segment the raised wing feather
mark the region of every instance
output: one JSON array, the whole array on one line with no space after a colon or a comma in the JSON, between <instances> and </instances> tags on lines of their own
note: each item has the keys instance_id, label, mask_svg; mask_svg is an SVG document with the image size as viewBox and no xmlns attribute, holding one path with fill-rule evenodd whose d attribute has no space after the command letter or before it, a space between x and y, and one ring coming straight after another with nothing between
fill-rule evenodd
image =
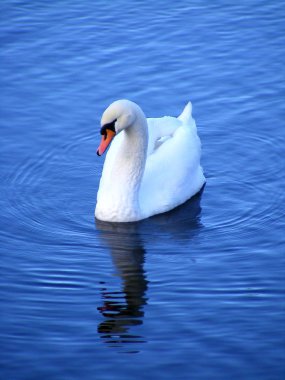
<instances>
[{"instance_id":1,"label":"raised wing feather","mask_svg":"<svg viewBox=\"0 0 285 380\"><path fill-rule=\"evenodd\" d=\"M158 119L148 119L149 126L150 142L144 175L141 186L140 193L140 203L142 211L146 216L167 211L190 198L195 192L199 190L205 181L202 169L200 166L200 156L201 154L200 141L197 133L195 121L191 118L191 110L190 106L186 106L186 108L178 119L170 117L166 117ZM162 142L157 147L157 141ZM165 139L163 136L169 136Z\"/></svg>"}]
</instances>

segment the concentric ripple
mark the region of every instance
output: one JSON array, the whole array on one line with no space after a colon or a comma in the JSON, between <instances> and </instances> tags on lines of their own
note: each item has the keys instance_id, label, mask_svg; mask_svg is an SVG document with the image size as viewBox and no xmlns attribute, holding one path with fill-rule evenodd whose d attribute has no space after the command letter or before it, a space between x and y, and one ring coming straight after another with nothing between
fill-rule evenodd
<instances>
[{"instance_id":1,"label":"concentric ripple","mask_svg":"<svg viewBox=\"0 0 285 380\"><path fill-rule=\"evenodd\" d=\"M231 136L231 140L235 142L231 152L227 152L227 146L221 146L220 149L228 154L227 160L224 164L221 173L217 170L213 175L208 177L207 186L203 200L203 214L202 221L205 227L220 233L221 234L247 234L249 227L256 225L261 226L262 224L271 225L282 213L282 207L280 207L284 201L284 191L278 184L280 181L280 177L284 177L284 160L281 159L284 146L284 141L281 137L277 139L271 136L261 135L249 133L245 136L240 133L236 133ZM237 152L241 149L241 153Z\"/></svg>"},{"instance_id":2,"label":"concentric ripple","mask_svg":"<svg viewBox=\"0 0 285 380\"><path fill-rule=\"evenodd\" d=\"M64 240L69 232L76 231L84 234L93 220L93 212L96 192L95 187L95 177L92 158L95 150L92 146L93 136L77 136L67 144L47 148L34 154L13 170L11 175L7 179L6 193L8 201L8 211L11 219L17 220L23 230L23 238L29 236L35 240L46 237L57 236ZM82 210L84 197L90 201L91 210ZM21 239L21 233L17 236L13 235L13 238ZM88 155L91 151L93 154Z\"/></svg>"}]
</instances>

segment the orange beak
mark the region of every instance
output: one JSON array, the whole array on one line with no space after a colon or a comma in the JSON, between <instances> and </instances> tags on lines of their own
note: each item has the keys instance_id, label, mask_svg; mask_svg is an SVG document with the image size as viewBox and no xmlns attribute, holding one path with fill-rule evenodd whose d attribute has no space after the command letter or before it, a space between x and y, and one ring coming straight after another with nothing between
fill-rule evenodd
<instances>
[{"instance_id":1,"label":"orange beak","mask_svg":"<svg viewBox=\"0 0 285 380\"><path fill-rule=\"evenodd\" d=\"M103 135L99 146L97 150L97 155L100 156L104 153L107 148L116 134L115 132L109 129L106 129L106 133Z\"/></svg>"}]
</instances>

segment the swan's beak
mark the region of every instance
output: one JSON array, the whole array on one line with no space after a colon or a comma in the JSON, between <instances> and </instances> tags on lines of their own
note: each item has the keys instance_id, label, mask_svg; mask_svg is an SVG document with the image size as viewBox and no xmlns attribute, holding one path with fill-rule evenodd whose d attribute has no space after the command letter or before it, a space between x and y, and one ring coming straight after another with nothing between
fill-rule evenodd
<instances>
[{"instance_id":1,"label":"swan's beak","mask_svg":"<svg viewBox=\"0 0 285 380\"><path fill-rule=\"evenodd\" d=\"M109 129L106 129L104 135L103 133L102 138L99 146L97 150L97 155L100 156L104 153L107 148L116 134L117 133Z\"/></svg>"}]
</instances>

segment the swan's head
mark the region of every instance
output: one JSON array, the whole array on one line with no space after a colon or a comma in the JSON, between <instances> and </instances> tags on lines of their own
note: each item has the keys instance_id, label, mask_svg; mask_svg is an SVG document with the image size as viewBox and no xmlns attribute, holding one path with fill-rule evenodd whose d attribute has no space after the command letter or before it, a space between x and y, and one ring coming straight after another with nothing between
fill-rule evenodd
<instances>
[{"instance_id":1,"label":"swan's head","mask_svg":"<svg viewBox=\"0 0 285 380\"><path fill-rule=\"evenodd\" d=\"M104 112L102 116L101 123L101 128L100 132L102 136L101 142L97 150L97 155L100 156L103 154L111 142L115 135L132 125L135 121L137 114L140 109L138 105L128 100L119 100L112 103Z\"/></svg>"}]
</instances>

